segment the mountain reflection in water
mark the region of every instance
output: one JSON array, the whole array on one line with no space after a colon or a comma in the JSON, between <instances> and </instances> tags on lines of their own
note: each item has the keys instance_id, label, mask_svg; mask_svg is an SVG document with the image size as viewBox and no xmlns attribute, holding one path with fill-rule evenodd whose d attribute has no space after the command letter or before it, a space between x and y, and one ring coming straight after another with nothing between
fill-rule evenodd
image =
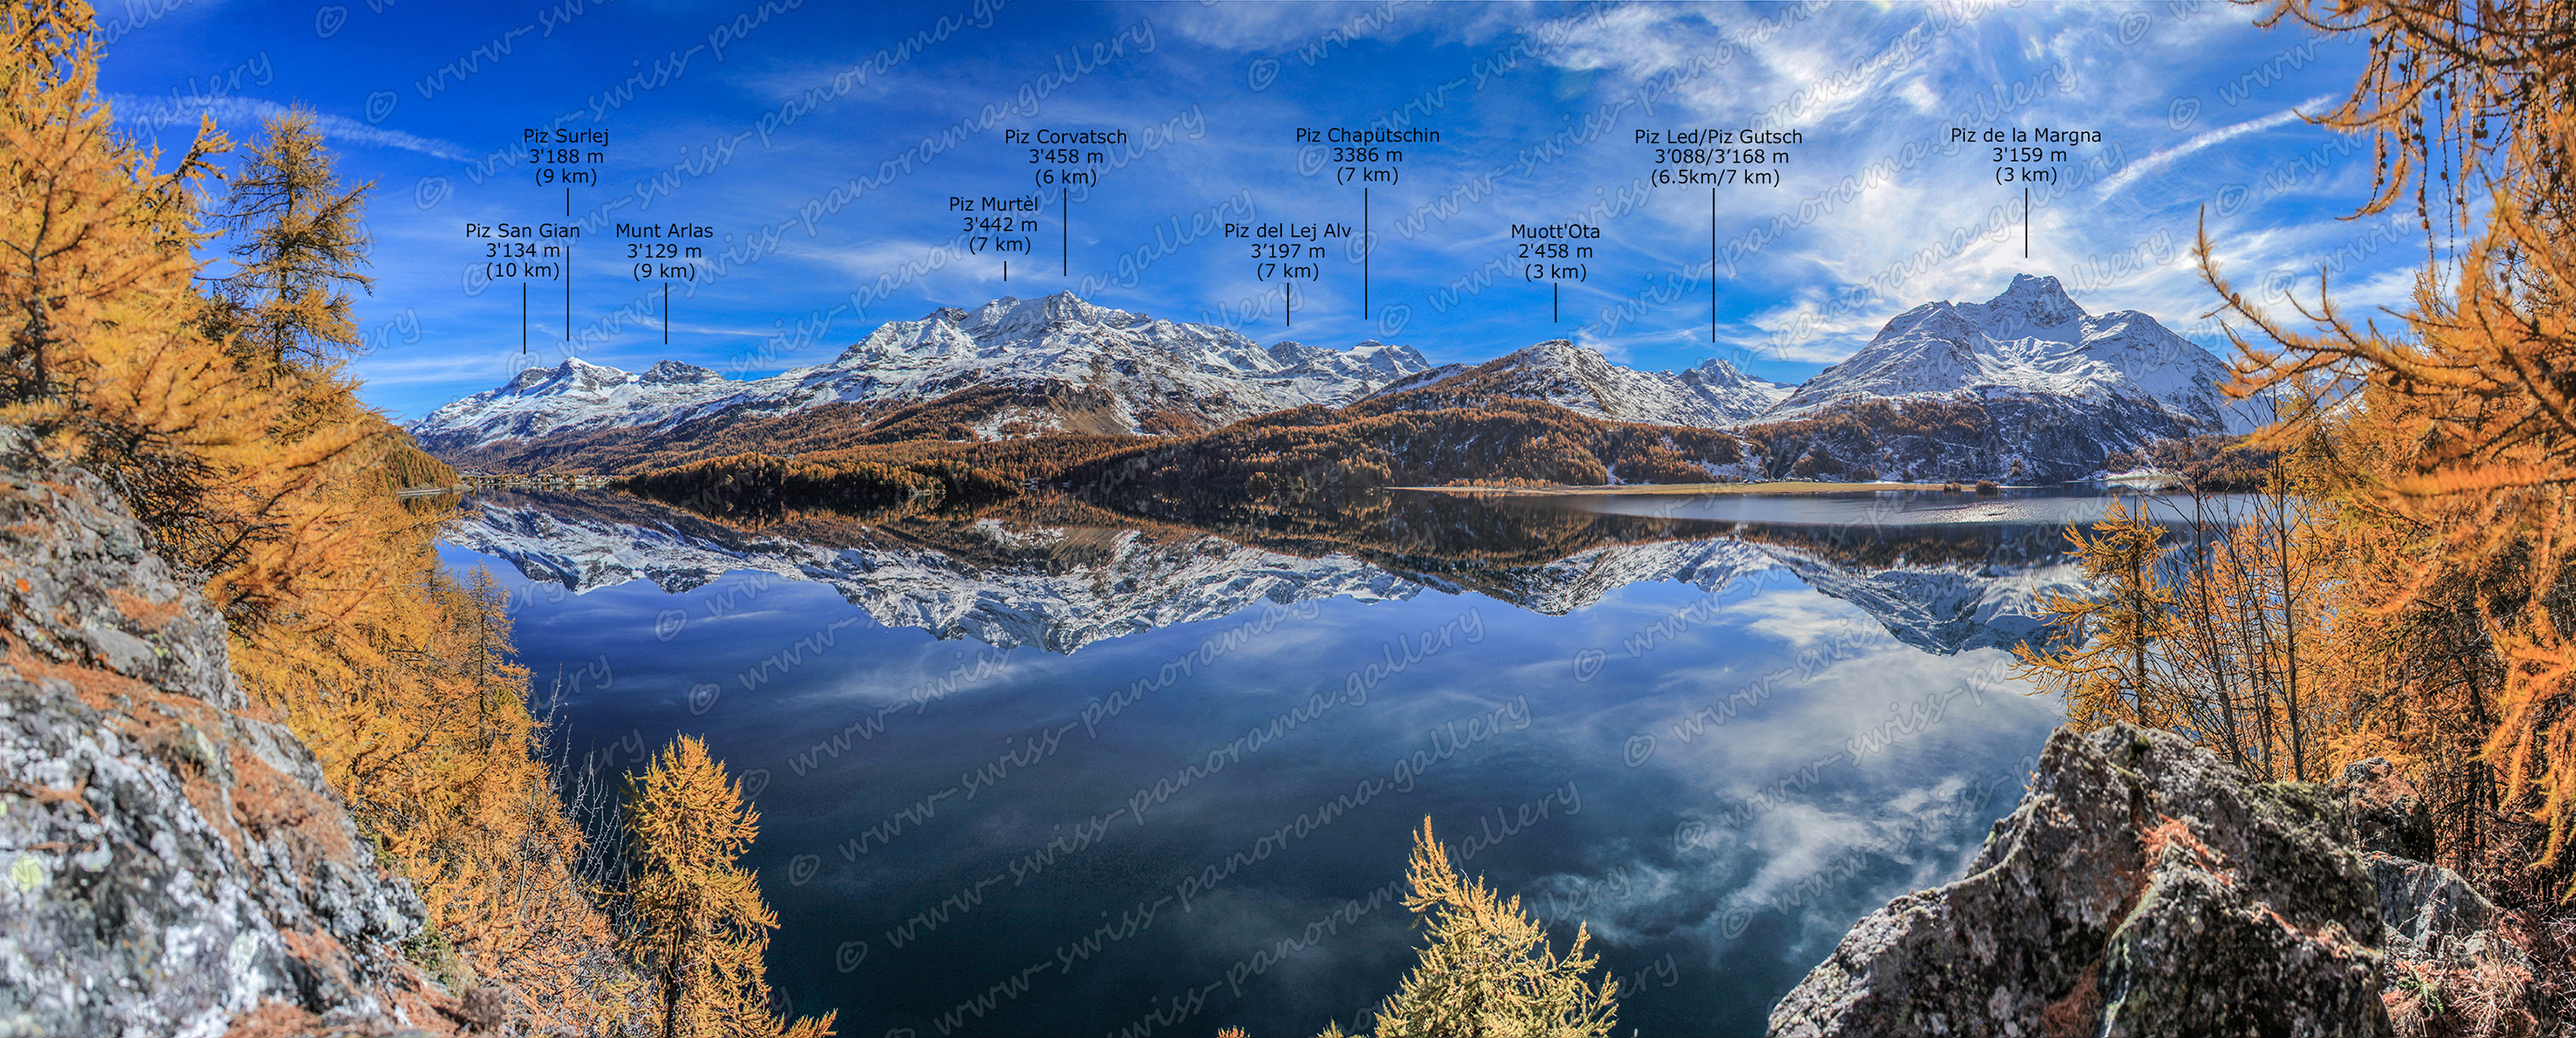
<instances>
[{"instance_id":1,"label":"mountain reflection in water","mask_svg":"<svg viewBox=\"0 0 2576 1038\"><path fill-rule=\"evenodd\" d=\"M1769 570L1787 570L1813 589L1860 606L1903 643L1938 654L2047 638L2035 615L2042 594L2080 591L2080 574L2064 554L2063 522L2100 513L2098 498L1949 502L1938 510L1813 495L1521 499L1397 493L1359 526L1322 536L1309 526L1281 534L1243 520L1209 531L1124 516L1058 496L1029 497L964 521L914 516L871 524L825 512L792 515L753 527L614 492L585 494L501 493L474 495L447 536L454 543L507 560L528 577L579 592L641 579L676 594L739 569L825 583L877 621L1008 648L1031 645L1066 654L1105 638L1230 615L1260 601L1285 604L1337 596L1370 601L1469 591L1546 615L1566 615L1631 582L1674 581L1713 591Z\"/></svg>"},{"instance_id":2,"label":"mountain reflection in water","mask_svg":"<svg viewBox=\"0 0 2576 1038\"><path fill-rule=\"evenodd\" d=\"M1397 494L1302 511L1219 501L1140 518L1061 496L1029 495L964 516L860 520L823 512L723 520L612 492L477 494L466 499L441 548L451 567L493 566L513 590L518 645L542 683L566 676L551 707L559 746L611 779L680 731L702 736L757 800L763 831L746 859L783 922L770 951L771 977L802 1013L837 1008L845 1034L1028 1034L1212 1033L1313 1034L1329 1019L1348 1027L1408 969L1419 932L1397 902L1410 832L1428 815L1463 865L1525 901L1563 943L1581 923L1629 989L1620 1022L1649 1036L1759 1033L1767 1009L1863 914L1900 892L1953 879L1991 821L2009 811L2058 707L2026 695L2001 648L2035 634L2038 596L2078 587L2058 523L2101 507L2091 498L2032 504L2034 521L1919 522L1907 500L1528 499Z\"/></svg>"}]
</instances>

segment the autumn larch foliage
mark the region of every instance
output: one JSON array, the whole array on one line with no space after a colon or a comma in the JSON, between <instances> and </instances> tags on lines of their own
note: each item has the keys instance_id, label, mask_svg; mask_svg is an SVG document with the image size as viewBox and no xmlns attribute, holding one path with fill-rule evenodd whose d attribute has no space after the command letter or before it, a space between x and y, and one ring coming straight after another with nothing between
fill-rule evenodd
<instances>
[{"instance_id":1,"label":"autumn larch foliage","mask_svg":"<svg viewBox=\"0 0 2576 1038\"><path fill-rule=\"evenodd\" d=\"M543 733L525 706L526 674L510 660L503 595L486 577L463 587L445 576L431 542L450 505L397 502L394 485L455 478L355 397L352 384L323 359L352 338L344 322L314 319L308 294L355 275L346 253L301 254L278 284L306 318L273 322L267 340L216 333L192 251L211 241L199 193L228 144L209 122L165 173L159 156L117 137L97 90L98 43L88 5L70 0L15 0L0 8L0 329L0 415L23 465L78 464L108 480L142 521L157 551L200 583L230 624L232 667L259 715L288 724L309 747L389 869L410 878L429 908L430 927L407 951L456 991L485 984L513 992L513 1025L549 1031L638 1030L647 1020L636 980L578 870L584 837L565 812L539 751ZM292 119L274 124L257 153L272 163L303 155L293 190L340 200L295 218L354 224L362 192L337 189L321 152L295 142ZM244 198L225 198L214 213L250 241L289 230L346 238L347 229L271 220Z\"/></svg>"},{"instance_id":2,"label":"autumn larch foliage","mask_svg":"<svg viewBox=\"0 0 2576 1038\"><path fill-rule=\"evenodd\" d=\"M2092 729L2120 721L2158 727L2172 726L2180 719L2171 686L2161 673L2174 612L2173 595L2160 574L2166 531L2139 507L2115 496L2088 535L2080 526L2066 530L2070 551L2099 592L2087 595L2046 594L2038 605L2053 625L2066 630L2065 645L2050 652L2017 645L2018 671L2034 682L2036 693L2062 696L2068 704L2069 723Z\"/></svg>"},{"instance_id":3,"label":"autumn larch foliage","mask_svg":"<svg viewBox=\"0 0 2576 1038\"><path fill-rule=\"evenodd\" d=\"M735 864L757 835L758 814L698 738L682 736L658 753L634 782L626 810L636 868L630 899L629 949L654 984L663 1038L826 1038L837 1013L785 1023L771 1011L763 957L778 919L762 898L754 874Z\"/></svg>"},{"instance_id":4,"label":"autumn larch foliage","mask_svg":"<svg viewBox=\"0 0 2576 1038\"><path fill-rule=\"evenodd\" d=\"M2320 475L2309 497L2323 506L2303 526L2329 553L2322 599L2299 618L2307 701L2331 709L2316 730L2336 759L2383 755L2401 763L2429 794L2440 856L2496 895L2536 965L2535 991L2562 1016L2576 1017L2576 607L2576 323L2576 46L2576 5L2445 0L2274 0L2260 24L2304 28L2366 43L2363 71L2348 97L2311 121L2373 141L2375 190L2354 216L2412 211L2425 236L2426 258L2409 301L2384 322L2347 314L2327 281L2279 299L2247 296L2224 274L2220 242L2205 221L2195 252L2241 356L2230 393L2297 391L2314 405L2293 409L2260 438L2274 448L2313 447Z\"/></svg>"},{"instance_id":5,"label":"autumn larch foliage","mask_svg":"<svg viewBox=\"0 0 2576 1038\"><path fill-rule=\"evenodd\" d=\"M298 108L271 122L265 140L252 147L231 179L230 201L219 217L233 243L234 273L213 280L214 289L201 321L214 339L230 338L247 361L267 367L322 368L360 344L344 285L369 291L373 281L358 271L370 240L359 222L369 184L343 189L310 113Z\"/></svg>"},{"instance_id":6,"label":"autumn larch foliage","mask_svg":"<svg viewBox=\"0 0 2576 1038\"><path fill-rule=\"evenodd\" d=\"M1580 927L1568 950L1560 955L1550 945L1544 926L1522 909L1518 897L1504 898L1479 879L1462 876L1450 862L1426 818L1415 839L1408 867L1405 906L1421 917L1428 940L1415 967L1375 1016L1374 1038L1604 1038L1616 1028L1617 982L1589 979L1598 966L1598 956L1588 952L1588 929ZM1337 1022L1324 1031L1323 1038L1342 1038Z\"/></svg>"},{"instance_id":7,"label":"autumn larch foliage","mask_svg":"<svg viewBox=\"0 0 2576 1038\"><path fill-rule=\"evenodd\" d=\"M1993 455L1991 421L1983 404L1972 401L1926 400L1892 402L1874 400L1830 406L1805 417L1750 425L1738 430L1743 437L1761 446L1770 477L1804 479L1843 476L1865 467L1875 476L1883 471L1903 479L1956 478L1980 474L1975 471L1954 471L1961 454L1981 458Z\"/></svg>"},{"instance_id":8,"label":"autumn larch foliage","mask_svg":"<svg viewBox=\"0 0 2576 1038\"><path fill-rule=\"evenodd\" d=\"M2065 696L2071 723L2092 728L2118 721L2173 729L2266 780L2322 780L2343 760L2358 759L2344 734L2355 720L2350 697L2333 692L2338 676L2349 675L2358 633L2349 614L2331 607L2329 589L2350 584L2337 561L2346 557L2314 478L2316 451L2302 448L2284 458L2255 493L2214 500L2199 495L2115 500L2088 536L2080 526L2066 531L2072 551L2097 590L2085 595L2046 595L2040 603L2057 647L2017 646L2021 669L2041 693Z\"/></svg>"},{"instance_id":9,"label":"autumn larch foliage","mask_svg":"<svg viewBox=\"0 0 2576 1038\"><path fill-rule=\"evenodd\" d=\"M746 519L814 506L866 513L893 508L919 495L953 509L981 507L1037 485L1069 487L1111 506L1150 515L1172 502L1216 497L1290 506L1398 485L1482 484L1535 485L1711 482L1746 458L1746 445L1724 431L1600 421L1543 401L1493 399L1466 406L1435 390L1416 390L1337 409L1313 405L1268 414L1197 435L1166 437L1063 433L993 441L949 441L928 424L909 425L916 438L785 456L757 451L672 465L628 477L627 487L707 514Z\"/></svg>"},{"instance_id":10,"label":"autumn larch foliage","mask_svg":"<svg viewBox=\"0 0 2576 1038\"><path fill-rule=\"evenodd\" d=\"M2238 393L2321 379L2360 405L2346 438L2378 447L2342 457L2335 490L2349 530L2374 539L2383 570L2354 586L2353 608L2391 622L2440 607L2474 617L2475 639L2402 640L2414 650L2461 651L2492 656L2494 668L2426 667L2413 660L2371 669L2387 678L2364 687L2389 717L2423 713L2428 705L2479 717L2478 755L2495 779L2487 803L2449 805L2452 811L2492 817L2482 831L2534 826L2527 864L2564 898L2576 890L2576 622L2566 605L2576 571L2576 311L2576 47L2576 9L2564 3L2463 4L2452 0L2280 0L2265 20L2368 39L2368 61L2352 94L2319 122L2374 138L2376 192L2359 213L2380 213L2411 202L2427 236L2428 263L2395 327L2356 321L2335 305L2329 286L2290 303L2295 319L2237 291L2221 271L2217 247L2205 227L2198 244L2199 265L2237 324ZM2316 413L2284 423L2280 436L2300 436L2328 420ZM2416 733L2384 725L2378 730L2404 751Z\"/></svg>"}]
</instances>

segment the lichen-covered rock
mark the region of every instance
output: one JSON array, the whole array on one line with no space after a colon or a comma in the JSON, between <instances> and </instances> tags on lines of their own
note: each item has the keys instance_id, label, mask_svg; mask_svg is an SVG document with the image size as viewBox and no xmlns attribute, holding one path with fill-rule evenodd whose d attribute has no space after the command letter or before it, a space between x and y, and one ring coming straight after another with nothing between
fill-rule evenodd
<instances>
[{"instance_id":1,"label":"lichen-covered rock","mask_svg":"<svg viewBox=\"0 0 2576 1038\"><path fill-rule=\"evenodd\" d=\"M368 844L330 793L313 755L284 727L241 714L246 702L230 675L222 618L153 554L119 500L85 472L0 472L0 599L8 603L0 637L0 1035L215 1035L239 1024L267 1034L322 1027L375 1033L418 1026L453 1029L435 1007L453 1004L400 958L399 943L420 929L423 907L404 882L383 875Z\"/></svg>"},{"instance_id":2,"label":"lichen-covered rock","mask_svg":"<svg viewBox=\"0 0 2576 1038\"><path fill-rule=\"evenodd\" d=\"M2374 758L2348 764L2333 786L2376 889L2382 930L2384 998L2400 1036L2458 1033L2500 1038L2538 1034L2546 1009L2529 989L2533 973L2528 955L2496 932L2502 912L2483 894L2453 870L2429 863L2435 845L2425 799L2385 758Z\"/></svg>"},{"instance_id":3,"label":"lichen-covered rock","mask_svg":"<svg viewBox=\"0 0 2576 1038\"><path fill-rule=\"evenodd\" d=\"M1859 922L1832 954L1775 1008L1769 1026L1774 1036L2007 1035L2385 1035L2392 1027L2382 1002L2379 899L2362 856L2351 848L2344 804L2319 785L2258 783L2178 737L2121 725L2087 734L2063 729L2049 741L2022 805L1994 828L1966 879L1901 898Z\"/></svg>"},{"instance_id":4,"label":"lichen-covered rock","mask_svg":"<svg viewBox=\"0 0 2576 1038\"><path fill-rule=\"evenodd\" d=\"M2435 848L2429 809L2424 797L2400 775L2390 760L2375 757L2347 765L2333 786L2352 831L2356 848L2366 853L2376 853L2420 861L2430 861Z\"/></svg>"}]
</instances>

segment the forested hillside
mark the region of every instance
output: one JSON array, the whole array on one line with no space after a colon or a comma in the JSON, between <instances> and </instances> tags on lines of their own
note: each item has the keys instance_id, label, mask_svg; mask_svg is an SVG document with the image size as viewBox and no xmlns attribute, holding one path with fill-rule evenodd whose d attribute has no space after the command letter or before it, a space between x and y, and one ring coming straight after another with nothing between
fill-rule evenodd
<instances>
[{"instance_id":1,"label":"forested hillside","mask_svg":"<svg viewBox=\"0 0 2576 1038\"><path fill-rule=\"evenodd\" d=\"M697 461L634 476L629 487L711 513L817 506L867 511L945 500L958 505L989 501L1034 483L1060 486L1104 506L1175 519L1169 508L1361 507L1359 494L1392 486L1457 484L1512 485L1710 482L1762 477L1747 444L1723 431L1600 421L1545 402L1502 398L1457 407L1437 387L1374 398L1340 409L1310 405L1247 420L1199 435L1162 438L1058 435L991 441L955 441L929 437L780 458L760 451Z\"/></svg>"},{"instance_id":2,"label":"forested hillside","mask_svg":"<svg viewBox=\"0 0 2576 1038\"><path fill-rule=\"evenodd\" d=\"M400 949L428 977L492 1010L472 1022L528 1033L649 1033L776 1034L785 1027L762 1002L757 954L719 978L654 969L669 953L653 936L678 925L745 948L767 941L756 912L736 911L730 924L645 898L670 855L640 861L632 890L620 884L629 847L594 840L568 811L526 672L513 661L506 598L487 575L451 580L431 546L451 502L397 502L393 488L456 479L356 396L341 364L358 342L352 307L369 286L362 216L371 185L342 185L310 115L297 111L270 120L261 139L236 148L207 121L186 153L159 156L117 136L95 83L100 41L86 3L20 0L0 9L8 56L0 84L0 295L10 316L0 364L0 413L21 470L81 467L107 482L141 522L155 551L220 611L247 716L283 722L310 750L384 870L408 880L428 907L428 925ZM259 1006L261 1033L301 1033L319 1025L295 1005ZM680 877L731 866L702 856L682 863ZM410 1024L449 1030L466 1021L432 1016ZM713 765L683 756L674 767L700 773ZM13 667L32 648L9 639ZM75 985L92 978L20 978ZM159 942L147 931L116 939Z\"/></svg>"},{"instance_id":3,"label":"forested hillside","mask_svg":"<svg viewBox=\"0 0 2576 1038\"><path fill-rule=\"evenodd\" d=\"M2264 25L2366 38L2369 61L2351 94L2317 120L2376 143L2375 192L2357 213L2409 212L2426 233L2429 259L2399 319L2369 322L2338 307L2334 291L2282 301L2245 294L2230 277L2243 246L2205 228L2196 249L2201 270L2230 319L2240 354L2233 394L2278 393L2288 413L2246 448L2188 443L2133 459L2220 475L2266 453L2279 456L2255 498L2244 519L2169 533L2127 512L2069 534L2101 594L2052 604L2074 645L2025 653L2026 672L2069 703L2075 724L2130 722L2178 730L2260 778L2322 782L2353 761L2384 756L2426 793L2438 858L2495 895L2534 969L2462 961L2390 992L2390 1011L2407 1033L2520 1034L2531 1018L2505 1011L2528 992L2564 1019L2576 1019L2576 610L2576 403L2566 377L2576 360L2576 51L2566 46L2576 15L2566 4L2463 5L2426 0L2331 4L2279 0ZM2158 560L2185 549L2207 559L2178 582L2163 575Z\"/></svg>"}]
</instances>

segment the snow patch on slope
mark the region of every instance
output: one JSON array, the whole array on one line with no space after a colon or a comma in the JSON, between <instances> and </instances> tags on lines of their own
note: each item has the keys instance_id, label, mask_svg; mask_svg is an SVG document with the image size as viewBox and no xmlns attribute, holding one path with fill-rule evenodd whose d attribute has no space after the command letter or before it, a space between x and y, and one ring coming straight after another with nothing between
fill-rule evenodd
<instances>
[{"instance_id":1,"label":"snow patch on slope","mask_svg":"<svg viewBox=\"0 0 2576 1038\"><path fill-rule=\"evenodd\" d=\"M2137 310L2088 315L2053 277L2016 276L2004 292L1984 303L1929 302L1892 318L1865 348L1807 382L1759 418L1765 422L1801 417L1838 405L1875 400L1994 398L1998 396L2049 397L2090 405L2120 400L2152 406L2190 429L2208 433L2246 431L2253 424L2215 388L2230 377L2224 362Z\"/></svg>"},{"instance_id":2,"label":"snow patch on slope","mask_svg":"<svg viewBox=\"0 0 2576 1038\"><path fill-rule=\"evenodd\" d=\"M709 370L667 360L638 375L572 358L553 369L531 369L499 387L439 407L410 427L431 448L479 448L511 440L609 428L663 428L736 409L755 414L787 413L832 403L897 404L930 400L965 388L989 386L1094 390L1106 397L1108 424L1127 432L1145 432L1150 415L1173 412L1210 426L1309 403L1338 406L1430 366L1410 347L1368 341L1340 351L1286 341L1264 347L1228 328L1163 320L1091 304L1067 292L1036 299L1001 298L972 309L943 307L918 320L888 322L829 362L751 381L730 381ZM1056 414L1021 414L1049 428L1061 425Z\"/></svg>"},{"instance_id":3,"label":"snow patch on slope","mask_svg":"<svg viewBox=\"0 0 2576 1038\"><path fill-rule=\"evenodd\" d=\"M1793 392L1791 387L1748 376L1722 359L1711 358L1685 371L1642 372L1612 363L1597 351L1562 340L1548 340L1479 366L1445 365L1390 384L1375 395L1384 395L1448 383L1458 389L1549 402L1588 416L1613 421L1710 428L1732 425L1762 413Z\"/></svg>"}]
</instances>

